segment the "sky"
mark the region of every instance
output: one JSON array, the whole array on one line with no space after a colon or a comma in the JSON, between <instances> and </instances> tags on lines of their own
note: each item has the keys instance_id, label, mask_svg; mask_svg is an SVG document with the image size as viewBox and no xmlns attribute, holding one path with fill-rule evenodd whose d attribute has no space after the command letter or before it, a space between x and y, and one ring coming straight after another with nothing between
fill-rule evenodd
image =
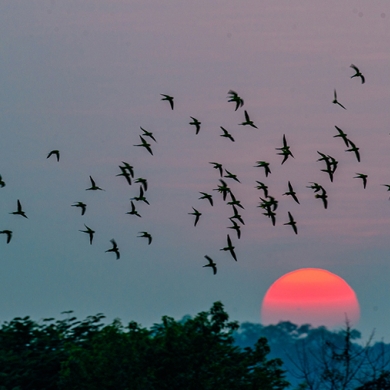
<instances>
[{"instance_id":1,"label":"sky","mask_svg":"<svg viewBox=\"0 0 390 390\"><path fill-rule=\"evenodd\" d=\"M361 319L356 326L366 339L374 329L376 337L390 342L389 260L390 242L390 194L382 184L390 184L390 104L390 7L387 1L266 1L244 0L188 1L178 0L106 1L98 0L36 1L4 0L0 2L1 69L0 112L0 173L7 186L0 188L0 228L14 231L10 244L0 235L0 322L27 315L37 320L49 317L61 318L61 311L73 310L78 319L103 312L109 321L118 317L125 323L134 320L146 327L158 322L164 314L179 319L209 309L214 301L221 300L232 320L259 322L261 302L270 285L285 273L306 267L323 268L343 278L354 290L360 303ZM231 210L214 189L219 185L219 173L209 164L214 160L239 177L241 183L225 179L245 208L241 213L245 223L240 241L228 227ZM126 214L130 209L130 198L138 196L139 186L116 176L123 160L134 166L135 176L148 179L147 204L135 204L142 218ZM258 207L262 193L254 188L257 180L265 182L279 203L275 227ZM329 180L317 150L340 160L333 184ZM336 134L335 124L360 148L362 162L358 163ZM152 142L153 157L143 148L132 146L140 143L140 126L154 133L157 143ZM326 211L308 186L310 182L318 182L327 190L329 205ZM284 133L294 156L282 164L276 148L281 147ZM236 111L226 96L231 88L244 99L244 106ZM238 261L222 250L230 233ZM284 195L288 180L293 185L301 204ZM367 79L363 86L353 74L350 64L356 64ZM216 276L205 265L205 254L213 258L219 268ZM111 238L116 240L122 257L118 261L109 250ZM240 126L246 110L259 129ZM286 225L289 210L297 222L298 236ZM260 160L270 161L271 175L253 166ZM176 109L172 111L160 94L174 95ZM199 199L201 191L213 193L215 205ZM223 125L235 137L235 143L219 136ZM106 191L85 191L90 186L89 175ZM84 217L72 204L79 200L88 204ZM13 214L19 198L28 219ZM92 246L88 242L84 224L96 231ZM53 148L61 151L60 161L45 158ZM152 245L136 235L145 230L153 235ZM368 174L367 189L355 177L358 172ZM346 110L332 103L334 88ZM190 117L198 118L202 124L197 136ZM203 214L194 228L193 206Z\"/></svg>"}]
</instances>

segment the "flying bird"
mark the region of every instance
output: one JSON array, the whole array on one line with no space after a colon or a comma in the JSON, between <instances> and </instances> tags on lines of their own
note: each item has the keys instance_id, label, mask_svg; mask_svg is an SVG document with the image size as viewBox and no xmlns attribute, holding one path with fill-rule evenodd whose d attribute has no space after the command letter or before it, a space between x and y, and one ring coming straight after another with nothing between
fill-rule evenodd
<instances>
[{"instance_id":1,"label":"flying bird","mask_svg":"<svg viewBox=\"0 0 390 390\"><path fill-rule=\"evenodd\" d=\"M235 112L238 108L243 106L244 104L244 100L240 97L238 95L235 91L231 90L229 90L228 95L231 95L227 97L229 98L228 102L235 102L236 104Z\"/></svg>"},{"instance_id":2,"label":"flying bird","mask_svg":"<svg viewBox=\"0 0 390 390\"><path fill-rule=\"evenodd\" d=\"M231 192L230 188L227 186L226 182L221 179L218 180L223 184L220 185L215 189L212 190L217 191L221 193L222 193L224 202L226 199L227 194Z\"/></svg>"},{"instance_id":3,"label":"flying bird","mask_svg":"<svg viewBox=\"0 0 390 390\"><path fill-rule=\"evenodd\" d=\"M350 68L354 69L356 73L355 74L351 76L351 78L358 77L362 78L361 79L361 84L364 84L365 82L365 78L358 68L353 64L352 65L351 63Z\"/></svg>"},{"instance_id":4,"label":"flying bird","mask_svg":"<svg viewBox=\"0 0 390 390\"><path fill-rule=\"evenodd\" d=\"M140 134L139 136L141 140L141 144L133 145L134 146L144 147L152 156L153 154L151 147L151 143L150 145Z\"/></svg>"},{"instance_id":5,"label":"flying bird","mask_svg":"<svg viewBox=\"0 0 390 390\"><path fill-rule=\"evenodd\" d=\"M354 152L358 162L360 162L360 157L359 148L357 147L356 146L350 139L349 142L350 149L344 150L347 152Z\"/></svg>"},{"instance_id":6,"label":"flying bird","mask_svg":"<svg viewBox=\"0 0 390 390\"><path fill-rule=\"evenodd\" d=\"M159 94L164 97L160 100L165 100L169 102L170 105L172 110L174 109L174 97L167 95L163 94Z\"/></svg>"},{"instance_id":7,"label":"flying bird","mask_svg":"<svg viewBox=\"0 0 390 390\"><path fill-rule=\"evenodd\" d=\"M87 206L85 203L81 202L77 202L74 204L70 206L74 207L78 207L81 208L81 215L84 215L86 210L86 206Z\"/></svg>"},{"instance_id":8,"label":"flying bird","mask_svg":"<svg viewBox=\"0 0 390 390\"><path fill-rule=\"evenodd\" d=\"M57 162L58 162L60 158L60 154L59 150L52 150L52 152L51 150L47 156L47 158L52 157L50 156L54 155L56 156Z\"/></svg>"},{"instance_id":9,"label":"flying bird","mask_svg":"<svg viewBox=\"0 0 390 390\"><path fill-rule=\"evenodd\" d=\"M327 193L324 188L322 188L322 192L320 195L319 193L315 194L315 198L320 199L323 201L324 208L327 209L328 205L327 197Z\"/></svg>"},{"instance_id":10,"label":"flying bird","mask_svg":"<svg viewBox=\"0 0 390 390\"><path fill-rule=\"evenodd\" d=\"M211 267L213 271L214 276L217 272L217 269L216 264L209 256L205 255L204 257L208 260L208 264L207 264L202 267Z\"/></svg>"},{"instance_id":11,"label":"flying bird","mask_svg":"<svg viewBox=\"0 0 390 390\"><path fill-rule=\"evenodd\" d=\"M237 200L232 192L230 192L231 201L226 203L228 204L228 205L240 207L240 208L244 209L244 208L239 200Z\"/></svg>"},{"instance_id":12,"label":"flying bird","mask_svg":"<svg viewBox=\"0 0 390 390\"><path fill-rule=\"evenodd\" d=\"M190 118L194 121L190 122L189 123L189 124L195 126L196 128L196 134L198 134L200 129L201 122L197 119L193 117L190 116Z\"/></svg>"},{"instance_id":13,"label":"flying bird","mask_svg":"<svg viewBox=\"0 0 390 390\"><path fill-rule=\"evenodd\" d=\"M113 239L110 240L110 241L112 244L112 248L109 249L105 251L106 253L109 252L113 252L117 255L116 256L117 261L120 257L120 255L118 247L116 241Z\"/></svg>"},{"instance_id":14,"label":"flying bird","mask_svg":"<svg viewBox=\"0 0 390 390\"><path fill-rule=\"evenodd\" d=\"M244 220L243 220L241 215L237 213L239 212L238 211L234 205L233 204L233 209L234 215L228 218L232 221L234 219L236 219L244 225L245 225Z\"/></svg>"},{"instance_id":15,"label":"flying bird","mask_svg":"<svg viewBox=\"0 0 390 390\"><path fill-rule=\"evenodd\" d=\"M346 109L342 104L338 102L337 97L337 93L335 88L334 90L334 98L333 102L334 104L338 104L340 106L344 109L346 110Z\"/></svg>"},{"instance_id":16,"label":"flying bird","mask_svg":"<svg viewBox=\"0 0 390 390\"><path fill-rule=\"evenodd\" d=\"M132 185L131 177L132 179L132 177L130 172L123 166L119 166L121 173L120 173L115 176L123 176L126 180L129 185Z\"/></svg>"},{"instance_id":17,"label":"flying bird","mask_svg":"<svg viewBox=\"0 0 390 390\"><path fill-rule=\"evenodd\" d=\"M147 179L141 178L137 178L135 181L135 183L141 183L142 186L145 192L146 192L148 188L148 184Z\"/></svg>"},{"instance_id":18,"label":"flying bird","mask_svg":"<svg viewBox=\"0 0 390 390\"><path fill-rule=\"evenodd\" d=\"M142 186L140 186L140 193L138 197L134 197L129 200L142 201L144 202L147 203L149 206L150 204L144 195L144 191Z\"/></svg>"},{"instance_id":19,"label":"flying bird","mask_svg":"<svg viewBox=\"0 0 390 390\"><path fill-rule=\"evenodd\" d=\"M296 227L296 222L290 212L288 212L289 218L289 222L283 224L286 225L291 225L291 226L293 229L296 235L297 233L298 235L297 225Z\"/></svg>"},{"instance_id":20,"label":"flying bird","mask_svg":"<svg viewBox=\"0 0 390 390\"><path fill-rule=\"evenodd\" d=\"M213 165L213 168L219 170L220 176L221 177L223 177L223 169L222 164L215 162L208 162Z\"/></svg>"},{"instance_id":21,"label":"flying bird","mask_svg":"<svg viewBox=\"0 0 390 390\"><path fill-rule=\"evenodd\" d=\"M204 192L198 192L203 195L199 198L197 199L208 199L209 203L210 201L211 206L213 206L213 202L212 195Z\"/></svg>"},{"instance_id":22,"label":"flying bird","mask_svg":"<svg viewBox=\"0 0 390 390\"><path fill-rule=\"evenodd\" d=\"M248 125L257 129L257 127L252 120L251 121L249 115L246 110L244 112L245 117L245 121L239 124L239 125L243 125L244 126Z\"/></svg>"},{"instance_id":23,"label":"flying bird","mask_svg":"<svg viewBox=\"0 0 390 390\"><path fill-rule=\"evenodd\" d=\"M362 179L363 183L364 190L366 188L368 175L367 174L357 173L355 174L358 175L353 178L358 178Z\"/></svg>"},{"instance_id":24,"label":"flying bird","mask_svg":"<svg viewBox=\"0 0 390 390\"><path fill-rule=\"evenodd\" d=\"M281 164L283 165L283 164L288 158L290 156L294 158L294 157L290 149L290 147L287 143L286 138L284 133L283 138L283 147L281 148L276 148L276 150L280 150L281 152L276 154L284 156L283 160Z\"/></svg>"},{"instance_id":25,"label":"flying bird","mask_svg":"<svg viewBox=\"0 0 390 390\"><path fill-rule=\"evenodd\" d=\"M263 167L265 170L265 174L267 178L269 176L267 175L271 173L271 171L269 167L270 163L263 161L257 161L256 164L258 164L254 167Z\"/></svg>"},{"instance_id":26,"label":"flying bird","mask_svg":"<svg viewBox=\"0 0 390 390\"><path fill-rule=\"evenodd\" d=\"M266 185L262 182L257 181L255 182L259 184L255 187L255 188L259 190L263 190L265 198L266 197L268 197L268 186Z\"/></svg>"},{"instance_id":27,"label":"flying bird","mask_svg":"<svg viewBox=\"0 0 390 390\"><path fill-rule=\"evenodd\" d=\"M139 217L141 217L141 216L136 209L134 204L131 200L131 211L130 211L125 214L135 215Z\"/></svg>"},{"instance_id":28,"label":"flying bird","mask_svg":"<svg viewBox=\"0 0 390 390\"><path fill-rule=\"evenodd\" d=\"M282 195L288 195L292 197L296 203L300 204L300 203L296 195L296 193L293 188L289 180L288 182L288 186L289 190Z\"/></svg>"},{"instance_id":29,"label":"flying bird","mask_svg":"<svg viewBox=\"0 0 390 390\"><path fill-rule=\"evenodd\" d=\"M12 231L8 230L2 230L4 231L0 231L0 234L6 234L7 238L7 239L6 243L9 244L11 240L12 236Z\"/></svg>"},{"instance_id":30,"label":"flying bird","mask_svg":"<svg viewBox=\"0 0 390 390\"><path fill-rule=\"evenodd\" d=\"M17 203L17 211L13 212L9 213L11 214L24 216L22 217L27 218L28 218L25 213L22 209L21 203L20 202L18 198Z\"/></svg>"},{"instance_id":31,"label":"flying bird","mask_svg":"<svg viewBox=\"0 0 390 390\"><path fill-rule=\"evenodd\" d=\"M341 129L337 126L334 127L337 129L338 133L337 135L333 136L334 138L338 137L342 138L346 146L349 147L349 141L347 137L347 134Z\"/></svg>"},{"instance_id":32,"label":"flying bird","mask_svg":"<svg viewBox=\"0 0 390 390\"><path fill-rule=\"evenodd\" d=\"M140 232L138 233L142 235L138 236L140 238L147 238L148 240L148 245L150 245L152 241L152 237L150 233L143 231L144 232Z\"/></svg>"},{"instance_id":33,"label":"flying bird","mask_svg":"<svg viewBox=\"0 0 390 390\"><path fill-rule=\"evenodd\" d=\"M97 186L96 185L96 184L92 177L90 176L89 175L91 183L91 187L86 189L87 190L101 190L105 191L103 189Z\"/></svg>"},{"instance_id":34,"label":"flying bird","mask_svg":"<svg viewBox=\"0 0 390 390\"><path fill-rule=\"evenodd\" d=\"M236 255L234 251L235 247L232 244L232 242L229 235L227 235L227 246L223 248L219 249L225 251L229 251L234 259L236 262L237 260L237 259Z\"/></svg>"},{"instance_id":35,"label":"flying bird","mask_svg":"<svg viewBox=\"0 0 390 390\"><path fill-rule=\"evenodd\" d=\"M126 162L123 162L122 160L123 165L124 166L119 168L123 169L122 168L128 171L132 178L134 178L134 167L130 165Z\"/></svg>"},{"instance_id":36,"label":"flying bird","mask_svg":"<svg viewBox=\"0 0 390 390\"><path fill-rule=\"evenodd\" d=\"M240 183L241 183L237 177L237 175L233 174L229 171L226 169L225 168L226 175L223 176L226 178L230 178Z\"/></svg>"},{"instance_id":37,"label":"flying bird","mask_svg":"<svg viewBox=\"0 0 390 390\"><path fill-rule=\"evenodd\" d=\"M92 246L92 243L95 231L90 228L86 225L84 223L84 225L87 230L80 230L78 231L83 232L89 235L90 246L91 244Z\"/></svg>"},{"instance_id":38,"label":"flying bird","mask_svg":"<svg viewBox=\"0 0 390 390\"><path fill-rule=\"evenodd\" d=\"M194 211L193 213L187 213L190 215L194 215L195 217L194 226L196 226L202 213L201 213L193 207L192 207Z\"/></svg>"},{"instance_id":39,"label":"flying bird","mask_svg":"<svg viewBox=\"0 0 390 390\"><path fill-rule=\"evenodd\" d=\"M157 143L157 142L154 136L153 137L153 133L146 130L140 126L140 128L143 132L143 134L145 137L149 137L150 138L155 142Z\"/></svg>"},{"instance_id":40,"label":"flying bird","mask_svg":"<svg viewBox=\"0 0 390 390\"><path fill-rule=\"evenodd\" d=\"M220 126L221 130L222 128L223 134L219 135L222 137L228 138L233 142L235 142L234 138L232 136L224 127Z\"/></svg>"}]
</instances>

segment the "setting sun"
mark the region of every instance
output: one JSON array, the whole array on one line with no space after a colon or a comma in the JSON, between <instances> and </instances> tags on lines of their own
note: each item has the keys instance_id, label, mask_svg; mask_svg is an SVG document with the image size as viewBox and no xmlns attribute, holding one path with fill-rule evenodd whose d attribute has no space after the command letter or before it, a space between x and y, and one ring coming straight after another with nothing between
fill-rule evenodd
<instances>
[{"instance_id":1,"label":"setting sun","mask_svg":"<svg viewBox=\"0 0 390 390\"><path fill-rule=\"evenodd\" d=\"M315 326L325 325L329 327L345 324L346 317L354 326L358 322L360 315L360 311L359 304L354 291L342 278L328 271L315 268L304 268L286 274L274 282L268 290L263 300L261 312L262 323L265 325L277 323L281 321L290 321L297 324L309 323Z\"/></svg>"}]
</instances>

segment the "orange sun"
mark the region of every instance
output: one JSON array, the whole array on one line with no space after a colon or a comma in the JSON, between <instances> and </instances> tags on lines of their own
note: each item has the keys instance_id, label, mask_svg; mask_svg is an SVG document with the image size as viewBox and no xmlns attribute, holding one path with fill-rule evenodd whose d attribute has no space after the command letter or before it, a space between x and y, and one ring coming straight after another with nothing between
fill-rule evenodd
<instances>
[{"instance_id":1,"label":"orange sun","mask_svg":"<svg viewBox=\"0 0 390 390\"><path fill-rule=\"evenodd\" d=\"M296 324L300 324L308 323L314 326L323 326L332 327L345 324L346 317L354 325L358 322L360 315L360 311L359 304L354 291L342 278L326 270L315 268L304 268L286 274L274 282L268 290L263 300L261 311L262 322L264 325L275 324L281 321L289 321Z\"/></svg>"}]
</instances>

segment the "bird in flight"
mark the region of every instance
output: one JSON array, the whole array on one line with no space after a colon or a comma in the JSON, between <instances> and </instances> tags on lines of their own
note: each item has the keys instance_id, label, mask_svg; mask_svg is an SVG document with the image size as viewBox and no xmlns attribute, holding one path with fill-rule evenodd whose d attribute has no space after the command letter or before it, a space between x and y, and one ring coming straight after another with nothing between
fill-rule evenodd
<instances>
[{"instance_id":1,"label":"bird in flight","mask_svg":"<svg viewBox=\"0 0 390 390\"><path fill-rule=\"evenodd\" d=\"M200 129L201 122L197 119L193 117L190 116L190 117L193 121L188 123L191 125L192 125L196 127L196 134L198 134Z\"/></svg>"},{"instance_id":2,"label":"bird in flight","mask_svg":"<svg viewBox=\"0 0 390 390\"><path fill-rule=\"evenodd\" d=\"M216 264L209 256L205 255L204 257L208 260L208 264L207 264L202 267L211 267L213 271L214 276L217 272L217 269Z\"/></svg>"},{"instance_id":3,"label":"bird in flight","mask_svg":"<svg viewBox=\"0 0 390 390\"><path fill-rule=\"evenodd\" d=\"M153 137L153 133L146 130L140 126L140 128L143 132L143 134L146 138L146 136L150 138L155 142L157 143L157 142L154 136Z\"/></svg>"},{"instance_id":4,"label":"bird in flight","mask_svg":"<svg viewBox=\"0 0 390 390\"><path fill-rule=\"evenodd\" d=\"M208 163L212 164L214 169L218 169L220 174L220 177L223 177L223 169L222 164L215 162L210 162Z\"/></svg>"},{"instance_id":5,"label":"bird in flight","mask_svg":"<svg viewBox=\"0 0 390 390\"><path fill-rule=\"evenodd\" d=\"M231 95L227 97L229 98L228 102L235 102L236 104L235 112L238 108L243 106L244 104L244 100L240 97L238 95L235 91L231 90L229 90L228 95Z\"/></svg>"},{"instance_id":6,"label":"bird in flight","mask_svg":"<svg viewBox=\"0 0 390 390\"><path fill-rule=\"evenodd\" d=\"M253 167L263 167L265 170L265 174L267 178L269 176L267 175L271 173L271 171L269 167L270 163L269 163L265 161L257 161L256 163L257 165Z\"/></svg>"},{"instance_id":7,"label":"bird in flight","mask_svg":"<svg viewBox=\"0 0 390 390\"><path fill-rule=\"evenodd\" d=\"M212 195L204 192L199 192L202 196L199 198L197 199L208 199L209 203L210 201L211 206L213 206L213 202Z\"/></svg>"},{"instance_id":8,"label":"bird in flight","mask_svg":"<svg viewBox=\"0 0 390 390\"><path fill-rule=\"evenodd\" d=\"M349 142L350 149L344 150L347 152L354 152L358 162L360 162L360 157L359 148L357 147L356 146L350 139Z\"/></svg>"},{"instance_id":9,"label":"bird in flight","mask_svg":"<svg viewBox=\"0 0 390 390\"><path fill-rule=\"evenodd\" d=\"M257 181L255 182L259 184L255 187L255 188L259 190L263 190L264 194L264 197L268 197L268 186L266 185L262 182Z\"/></svg>"},{"instance_id":10,"label":"bird in flight","mask_svg":"<svg viewBox=\"0 0 390 390\"><path fill-rule=\"evenodd\" d=\"M300 203L296 195L296 193L293 188L289 180L288 182L288 186L289 190L282 195L289 195L294 199L296 203L300 204Z\"/></svg>"},{"instance_id":11,"label":"bird in flight","mask_svg":"<svg viewBox=\"0 0 390 390\"><path fill-rule=\"evenodd\" d=\"M220 185L215 189L212 190L217 191L221 193L222 193L224 202L226 199L227 194L231 192L230 188L227 186L226 182L221 179L218 180L223 184Z\"/></svg>"},{"instance_id":12,"label":"bird in flight","mask_svg":"<svg viewBox=\"0 0 390 390\"><path fill-rule=\"evenodd\" d=\"M117 255L116 256L117 261L120 257L120 255L118 247L116 241L113 239L110 240L110 241L112 244L112 248L109 249L105 251L106 253L109 252L113 252Z\"/></svg>"},{"instance_id":13,"label":"bird in flight","mask_svg":"<svg viewBox=\"0 0 390 390\"><path fill-rule=\"evenodd\" d=\"M134 178L134 167L130 165L126 162L123 162L122 160L123 166L122 168L120 165L121 170L123 168L123 169L128 171L132 178Z\"/></svg>"},{"instance_id":14,"label":"bird in flight","mask_svg":"<svg viewBox=\"0 0 390 390\"><path fill-rule=\"evenodd\" d=\"M226 203L228 204L228 205L240 207L240 208L244 209L244 208L239 200L237 200L232 192L230 192L231 201Z\"/></svg>"},{"instance_id":15,"label":"bird in flight","mask_svg":"<svg viewBox=\"0 0 390 390\"><path fill-rule=\"evenodd\" d=\"M192 207L194 211L193 213L187 213L190 215L194 215L195 217L194 226L196 226L202 213L201 213L193 207Z\"/></svg>"},{"instance_id":16,"label":"bird in flight","mask_svg":"<svg viewBox=\"0 0 390 390\"><path fill-rule=\"evenodd\" d=\"M291 225L291 226L293 229L296 235L297 233L298 235L297 225L296 227L296 222L290 212L288 212L289 218L289 222L283 224L286 225Z\"/></svg>"},{"instance_id":17,"label":"bird in flight","mask_svg":"<svg viewBox=\"0 0 390 390\"><path fill-rule=\"evenodd\" d=\"M248 125L257 129L257 127L252 120L251 121L249 115L246 110L244 112L245 117L245 121L239 124L239 125L243 125L244 126Z\"/></svg>"},{"instance_id":18,"label":"bird in flight","mask_svg":"<svg viewBox=\"0 0 390 390\"><path fill-rule=\"evenodd\" d=\"M334 98L333 102L334 104L338 104L340 106L344 109L346 110L346 109L342 104L338 102L337 97L337 93L335 88L334 90Z\"/></svg>"},{"instance_id":19,"label":"bird in flight","mask_svg":"<svg viewBox=\"0 0 390 390\"><path fill-rule=\"evenodd\" d=\"M236 219L244 225L245 225L244 220L243 220L241 215L237 213L239 212L238 211L237 208L233 205L232 204L234 215L228 218L232 221L234 220L232 219Z\"/></svg>"},{"instance_id":20,"label":"bird in flight","mask_svg":"<svg viewBox=\"0 0 390 390\"><path fill-rule=\"evenodd\" d=\"M144 232L140 232L138 233L142 235L138 236L140 238L147 238L148 240L148 245L150 245L152 241L152 237L150 233L143 231Z\"/></svg>"},{"instance_id":21,"label":"bird in flight","mask_svg":"<svg viewBox=\"0 0 390 390\"><path fill-rule=\"evenodd\" d=\"M353 64L351 64L350 67L355 70L356 73L355 74L351 76L351 78L358 77L362 78L361 79L361 84L364 84L365 82L365 78L358 68Z\"/></svg>"},{"instance_id":22,"label":"bird in flight","mask_svg":"<svg viewBox=\"0 0 390 390\"><path fill-rule=\"evenodd\" d=\"M236 255L234 251L235 247L232 244L232 242L229 235L228 233L227 238L227 246L223 248L219 249L225 251L229 251L234 259L236 262L237 260L237 259Z\"/></svg>"},{"instance_id":23,"label":"bird in flight","mask_svg":"<svg viewBox=\"0 0 390 390\"><path fill-rule=\"evenodd\" d=\"M7 244L9 244L11 240L12 236L12 231L8 230L2 230L4 231L0 231L0 234L6 234L7 238Z\"/></svg>"},{"instance_id":24,"label":"bird in flight","mask_svg":"<svg viewBox=\"0 0 390 390\"><path fill-rule=\"evenodd\" d=\"M339 134L338 134L332 137L334 137L334 138L338 137L342 138L346 146L349 147L349 141L347 137L347 134L341 129L337 126L334 127L337 129L337 130Z\"/></svg>"},{"instance_id":25,"label":"bird in flight","mask_svg":"<svg viewBox=\"0 0 390 390\"><path fill-rule=\"evenodd\" d=\"M47 156L47 158L49 158L53 155L55 155L57 160L57 162L58 162L60 158L60 154L59 150L52 150L52 152L51 150Z\"/></svg>"},{"instance_id":26,"label":"bird in flight","mask_svg":"<svg viewBox=\"0 0 390 390\"><path fill-rule=\"evenodd\" d=\"M92 246L92 243L95 231L90 228L86 225L84 223L84 225L86 229L87 230L80 230L78 231L83 232L89 235L90 246L91 244Z\"/></svg>"},{"instance_id":27,"label":"bird in flight","mask_svg":"<svg viewBox=\"0 0 390 390\"><path fill-rule=\"evenodd\" d=\"M280 150L281 152L276 154L284 156L283 160L281 164L283 165L283 164L288 158L290 156L294 158L294 157L290 149L290 147L287 143L286 138L284 133L283 138L283 147L281 148L276 148L276 150Z\"/></svg>"},{"instance_id":28,"label":"bird in flight","mask_svg":"<svg viewBox=\"0 0 390 390\"><path fill-rule=\"evenodd\" d=\"M174 109L174 97L167 95L163 94L159 94L164 97L160 100L165 100L169 102L172 110Z\"/></svg>"},{"instance_id":29,"label":"bird in flight","mask_svg":"<svg viewBox=\"0 0 390 390\"><path fill-rule=\"evenodd\" d=\"M241 226L236 222L232 219L230 218L231 223L232 221L233 226L228 226L229 229L233 229L236 230L238 240L239 238L240 240L241 234Z\"/></svg>"},{"instance_id":30,"label":"bird in flight","mask_svg":"<svg viewBox=\"0 0 390 390\"><path fill-rule=\"evenodd\" d=\"M135 215L139 217L141 217L141 216L136 209L134 204L131 200L131 211L130 211L125 214Z\"/></svg>"},{"instance_id":31,"label":"bird in flight","mask_svg":"<svg viewBox=\"0 0 390 390\"><path fill-rule=\"evenodd\" d=\"M367 174L357 173L355 174L358 175L353 178L358 178L362 179L363 183L364 190L366 188L368 175Z\"/></svg>"},{"instance_id":32,"label":"bird in flight","mask_svg":"<svg viewBox=\"0 0 390 390\"><path fill-rule=\"evenodd\" d=\"M237 175L233 174L229 171L226 169L225 168L226 175L223 176L226 178L230 178L240 183L241 183L237 177Z\"/></svg>"},{"instance_id":33,"label":"bird in flight","mask_svg":"<svg viewBox=\"0 0 390 390\"><path fill-rule=\"evenodd\" d=\"M327 209L328 204L327 197L327 193L323 187L322 189L322 193L320 194L315 194L315 198L320 199L323 201L324 208Z\"/></svg>"},{"instance_id":34,"label":"bird in flight","mask_svg":"<svg viewBox=\"0 0 390 390\"><path fill-rule=\"evenodd\" d=\"M78 207L81 208L81 215L84 215L86 210L86 206L87 206L85 203L81 202L77 202L74 204L70 206L74 207Z\"/></svg>"},{"instance_id":35,"label":"bird in flight","mask_svg":"<svg viewBox=\"0 0 390 390\"><path fill-rule=\"evenodd\" d=\"M132 185L131 178L131 173L123 166L119 166L121 173L120 173L115 176L123 176L126 180L129 185Z\"/></svg>"},{"instance_id":36,"label":"bird in flight","mask_svg":"<svg viewBox=\"0 0 390 390\"><path fill-rule=\"evenodd\" d=\"M22 209L21 203L20 202L18 198L17 203L17 211L9 213L11 214L18 215L24 216L23 217L28 219L28 218L25 213Z\"/></svg>"},{"instance_id":37,"label":"bird in flight","mask_svg":"<svg viewBox=\"0 0 390 390\"><path fill-rule=\"evenodd\" d=\"M6 185L2 178L1 174L0 176L0 187L2 188Z\"/></svg>"},{"instance_id":38,"label":"bird in flight","mask_svg":"<svg viewBox=\"0 0 390 390\"><path fill-rule=\"evenodd\" d=\"M141 178L137 178L135 181L135 183L141 183L142 186L145 192L147 191L148 187L147 179Z\"/></svg>"},{"instance_id":39,"label":"bird in flight","mask_svg":"<svg viewBox=\"0 0 390 390\"><path fill-rule=\"evenodd\" d=\"M142 201L148 204L149 205L150 205L148 201L144 195L144 191L142 186L140 186L140 193L138 197L134 197L129 200Z\"/></svg>"},{"instance_id":40,"label":"bird in flight","mask_svg":"<svg viewBox=\"0 0 390 390\"><path fill-rule=\"evenodd\" d=\"M234 138L232 136L224 127L220 126L220 127L223 132L224 133L219 136L223 137L228 138L233 142L235 142Z\"/></svg>"},{"instance_id":41,"label":"bird in flight","mask_svg":"<svg viewBox=\"0 0 390 390\"><path fill-rule=\"evenodd\" d=\"M103 189L97 186L96 185L96 184L92 177L90 175L91 187L86 189L87 190L101 190L105 191Z\"/></svg>"},{"instance_id":42,"label":"bird in flight","mask_svg":"<svg viewBox=\"0 0 390 390\"><path fill-rule=\"evenodd\" d=\"M140 134L139 136L140 138L142 143L141 144L133 145L135 146L144 147L152 156L153 154L151 147L151 143L150 145Z\"/></svg>"}]
</instances>

